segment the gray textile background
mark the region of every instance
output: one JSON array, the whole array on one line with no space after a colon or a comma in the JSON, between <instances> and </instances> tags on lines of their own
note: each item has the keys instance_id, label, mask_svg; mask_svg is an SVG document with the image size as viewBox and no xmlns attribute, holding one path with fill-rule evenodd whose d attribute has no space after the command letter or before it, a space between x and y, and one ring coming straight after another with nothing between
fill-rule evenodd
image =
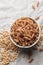
<instances>
[{"instance_id":1,"label":"gray textile background","mask_svg":"<svg viewBox=\"0 0 43 65\"><path fill-rule=\"evenodd\" d=\"M36 11L33 11L32 7L31 7L33 3L36 7L35 3L36 4L38 0L0 0L0 32L2 29L6 29L9 30L12 22L14 22L14 20L22 16L28 16L34 18L38 16L40 16L40 18L37 22L40 24L42 24L43 22L43 0L39 0L40 4L38 8L36 8ZM12 65L43 65L43 52L35 51L33 51L33 55L34 61L30 64L28 62L28 58L26 54L24 53L26 52L21 52L19 58L16 60L14 60L16 61L9 64ZM23 59L24 54L25 56ZM0 63L0 65L1 65L1 64Z\"/></svg>"}]
</instances>

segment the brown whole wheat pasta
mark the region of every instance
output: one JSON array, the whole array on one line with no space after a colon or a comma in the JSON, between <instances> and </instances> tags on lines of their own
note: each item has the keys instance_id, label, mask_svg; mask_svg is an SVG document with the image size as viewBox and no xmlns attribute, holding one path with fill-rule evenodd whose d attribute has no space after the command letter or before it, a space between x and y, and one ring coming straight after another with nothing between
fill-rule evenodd
<instances>
[{"instance_id":1,"label":"brown whole wheat pasta","mask_svg":"<svg viewBox=\"0 0 43 65\"><path fill-rule=\"evenodd\" d=\"M12 38L15 42L21 46L27 46L31 45L36 41L39 34L39 30L38 26L35 22L35 20L34 22L31 18L27 17L23 17L21 18L16 20L11 27L11 31L10 34Z\"/></svg>"},{"instance_id":2,"label":"brown whole wheat pasta","mask_svg":"<svg viewBox=\"0 0 43 65\"><path fill-rule=\"evenodd\" d=\"M39 6L40 2L38 0L37 4L37 8Z\"/></svg>"}]
</instances>

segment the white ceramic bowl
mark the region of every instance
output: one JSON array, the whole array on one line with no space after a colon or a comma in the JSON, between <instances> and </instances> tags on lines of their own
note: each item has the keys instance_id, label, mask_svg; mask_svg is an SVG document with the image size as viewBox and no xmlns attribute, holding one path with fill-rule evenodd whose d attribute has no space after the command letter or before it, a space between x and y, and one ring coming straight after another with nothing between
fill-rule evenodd
<instances>
[{"instance_id":1,"label":"white ceramic bowl","mask_svg":"<svg viewBox=\"0 0 43 65\"><path fill-rule=\"evenodd\" d=\"M14 41L10 35L10 40L11 40L13 44L20 48L28 48L33 47L36 43L37 45L37 41L38 42L40 38L41 30L39 24L35 21L39 28L39 35L37 39L32 45L23 47L24 46L21 46L14 42ZM32 19L34 21L31 17L30 19Z\"/></svg>"}]
</instances>

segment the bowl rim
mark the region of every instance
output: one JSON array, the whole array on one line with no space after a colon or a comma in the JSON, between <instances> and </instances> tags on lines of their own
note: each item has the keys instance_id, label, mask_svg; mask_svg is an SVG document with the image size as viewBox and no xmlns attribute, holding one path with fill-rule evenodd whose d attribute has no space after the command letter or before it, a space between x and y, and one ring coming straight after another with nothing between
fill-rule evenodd
<instances>
[{"instance_id":1,"label":"bowl rim","mask_svg":"<svg viewBox=\"0 0 43 65\"><path fill-rule=\"evenodd\" d=\"M39 25L34 19L30 18L32 20L38 25L39 31L39 35L37 39L32 45L28 46L21 46L17 44L16 45L16 41L15 43L11 36L10 34L10 39L14 45L15 45L20 48L30 48L37 44L37 42L38 42L40 38L41 30Z\"/></svg>"}]
</instances>

